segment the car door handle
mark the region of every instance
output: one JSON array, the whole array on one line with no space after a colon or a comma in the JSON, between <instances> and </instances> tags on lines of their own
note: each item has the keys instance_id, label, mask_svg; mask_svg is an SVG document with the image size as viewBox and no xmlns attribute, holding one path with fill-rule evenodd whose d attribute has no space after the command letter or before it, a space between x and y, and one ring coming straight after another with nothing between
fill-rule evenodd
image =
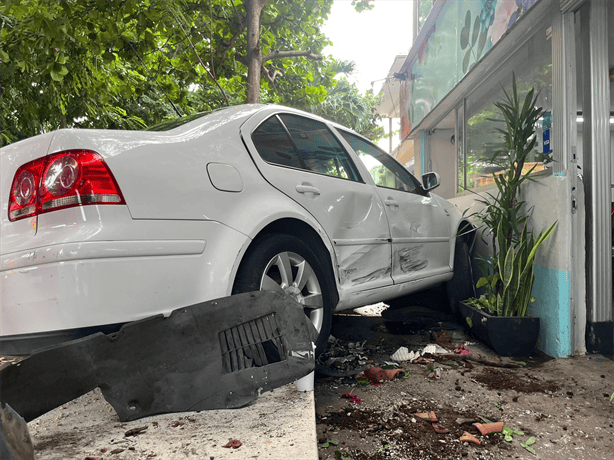
<instances>
[{"instance_id":1,"label":"car door handle","mask_svg":"<svg viewBox=\"0 0 614 460\"><path fill-rule=\"evenodd\" d=\"M384 201L385 205L390 206L394 206L398 207L399 205L397 201L395 200L389 199L387 199Z\"/></svg>"},{"instance_id":2,"label":"car door handle","mask_svg":"<svg viewBox=\"0 0 614 460\"><path fill-rule=\"evenodd\" d=\"M312 193L315 195L320 195L321 193L319 189L313 186L307 185L297 185L295 190L299 193Z\"/></svg>"}]
</instances>

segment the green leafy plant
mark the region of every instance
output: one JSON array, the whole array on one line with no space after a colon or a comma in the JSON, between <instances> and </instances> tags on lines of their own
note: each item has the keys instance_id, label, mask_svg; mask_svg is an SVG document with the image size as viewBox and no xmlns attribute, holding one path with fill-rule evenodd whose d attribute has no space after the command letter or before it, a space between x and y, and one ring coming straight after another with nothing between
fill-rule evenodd
<instances>
[{"instance_id":1,"label":"green leafy plant","mask_svg":"<svg viewBox=\"0 0 614 460\"><path fill-rule=\"evenodd\" d=\"M536 443L536 438L534 437L529 437L526 442L522 443L521 442L521 447L525 448L526 450L535 455L537 453L536 452L531 446Z\"/></svg>"},{"instance_id":2,"label":"green leafy plant","mask_svg":"<svg viewBox=\"0 0 614 460\"><path fill-rule=\"evenodd\" d=\"M341 460L352 460L350 456L346 453L342 453L341 451L335 451L335 456Z\"/></svg>"},{"instance_id":3,"label":"green leafy plant","mask_svg":"<svg viewBox=\"0 0 614 460\"><path fill-rule=\"evenodd\" d=\"M524 434L525 433L519 430L514 430L507 426L503 426L502 433L506 442L511 442L513 441L513 435L518 435L523 436Z\"/></svg>"},{"instance_id":4,"label":"green leafy plant","mask_svg":"<svg viewBox=\"0 0 614 460\"><path fill-rule=\"evenodd\" d=\"M537 236L528 227L530 211L526 210L526 203L519 199L521 187L527 180L532 180L530 176L536 164L526 170L525 164L537 141L535 126L542 114L542 108L536 106L537 98L533 88L528 92L523 101L517 90L516 79L514 74L511 94L504 89L504 99L494 104L502 115L505 128L497 128L503 139L503 150L495 151L489 159L490 163L498 165L502 170L493 173L493 178L497 188L496 194L488 192L476 201L482 205L482 209L470 215L480 223L482 237L489 233L492 239L492 255L481 258L483 276L478 280L476 287L486 289L482 296L466 301L471 305L497 316L515 316L522 317L526 315L529 304L535 301L531 294L534 281L534 272L533 263L538 249L553 232L557 221Z\"/></svg>"},{"instance_id":5,"label":"green leafy plant","mask_svg":"<svg viewBox=\"0 0 614 460\"><path fill-rule=\"evenodd\" d=\"M330 439L332 440L328 440L321 444L321 447L326 448L327 448L332 445L337 446L339 443L340 442L334 439Z\"/></svg>"}]
</instances>

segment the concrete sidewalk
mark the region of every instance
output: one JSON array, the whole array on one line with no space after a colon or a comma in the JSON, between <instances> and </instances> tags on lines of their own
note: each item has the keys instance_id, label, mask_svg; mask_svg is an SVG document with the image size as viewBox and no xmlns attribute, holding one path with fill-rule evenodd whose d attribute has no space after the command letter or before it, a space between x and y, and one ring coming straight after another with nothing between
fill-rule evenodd
<instances>
[{"instance_id":1,"label":"concrete sidewalk","mask_svg":"<svg viewBox=\"0 0 614 460\"><path fill-rule=\"evenodd\" d=\"M122 424L113 409L104 399L101 392L97 389L34 420L28 424L37 460L83 460L87 459L122 460L142 460L146 459L165 460L196 459L200 460L243 459L275 459L290 458L300 460L318 460L316 431L314 391L299 392L295 384L289 384L260 396L255 404L241 409L175 413L149 417ZM223 448L231 440L238 440L242 445L237 448ZM147 427L135 436L124 436L128 430Z\"/></svg>"}]
</instances>

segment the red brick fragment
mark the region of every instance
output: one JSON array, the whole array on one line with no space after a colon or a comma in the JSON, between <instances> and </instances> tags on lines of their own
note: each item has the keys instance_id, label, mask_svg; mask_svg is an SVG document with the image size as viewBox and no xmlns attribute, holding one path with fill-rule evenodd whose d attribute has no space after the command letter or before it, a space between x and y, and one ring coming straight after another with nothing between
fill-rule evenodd
<instances>
[{"instance_id":1,"label":"red brick fragment","mask_svg":"<svg viewBox=\"0 0 614 460\"><path fill-rule=\"evenodd\" d=\"M470 442L476 444L481 444L480 442L475 436L468 432L464 432L464 434L460 437L460 441L463 442Z\"/></svg>"},{"instance_id":2,"label":"red brick fragment","mask_svg":"<svg viewBox=\"0 0 614 460\"><path fill-rule=\"evenodd\" d=\"M484 435L495 432L498 433L502 432L504 424L504 422L492 422L484 424L478 423L473 423L474 426L479 430L482 435Z\"/></svg>"},{"instance_id":3,"label":"red brick fragment","mask_svg":"<svg viewBox=\"0 0 614 460\"><path fill-rule=\"evenodd\" d=\"M429 422L438 422L438 419L433 411L430 412L426 413L416 413L412 415L416 416L416 417Z\"/></svg>"},{"instance_id":4,"label":"red brick fragment","mask_svg":"<svg viewBox=\"0 0 614 460\"><path fill-rule=\"evenodd\" d=\"M398 376L404 375L404 371L401 369L385 370L380 367L374 366L364 372L365 376L374 384L380 383L387 380L392 380Z\"/></svg>"},{"instance_id":5,"label":"red brick fragment","mask_svg":"<svg viewBox=\"0 0 614 460\"><path fill-rule=\"evenodd\" d=\"M227 448L235 448L233 449L239 448L242 444L240 441L236 440L232 440L222 447Z\"/></svg>"},{"instance_id":6,"label":"red brick fragment","mask_svg":"<svg viewBox=\"0 0 614 460\"><path fill-rule=\"evenodd\" d=\"M432 425L435 431L440 434L446 434L450 432L450 430L438 424L435 423Z\"/></svg>"}]
</instances>

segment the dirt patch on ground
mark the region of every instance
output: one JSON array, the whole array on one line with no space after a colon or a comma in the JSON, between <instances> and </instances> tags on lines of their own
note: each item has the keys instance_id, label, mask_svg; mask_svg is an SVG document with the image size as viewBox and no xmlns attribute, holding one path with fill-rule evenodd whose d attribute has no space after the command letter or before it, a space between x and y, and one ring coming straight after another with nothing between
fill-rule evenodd
<instances>
[{"instance_id":1,"label":"dirt patch on ground","mask_svg":"<svg viewBox=\"0 0 614 460\"><path fill-rule=\"evenodd\" d=\"M559 385L552 380L542 381L534 375L529 372L521 372L486 368L472 378L478 382L481 383L491 390L511 390L524 393L539 393L552 394L559 390Z\"/></svg>"},{"instance_id":2,"label":"dirt patch on ground","mask_svg":"<svg viewBox=\"0 0 614 460\"><path fill-rule=\"evenodd\" d=\"M437 429L449 433L437 433L432 423L418 419L414 414L425 410L425 405L417 402L413 405L402 404L385 410L360 409L354 410L345 410L329 414L324 417L317 416L317 424L327 426L331 433L354 432L360 438L360 442L364 446L343 452L351 458L358 460L396 458L418 458L425 459L460 458L467 455L468 449L458 440L466 431L478 436L478 430L470 424L481 420L476 414L445 409L437 410ZM489 448L504 442L500 436L490 435L480 440L482 447ZM320 444L326 443L326 438L319 438ZM362 450L370 444L372 449Z\"/></svg>"},{"instance_id":3,"label":"dirt patch on ground","mask_svg":"<svg viewBox=\"0 0 614 460\"><path fill-rule=\"evenodd\" d=\"M323 360L331 368L351 375L335 378L318 373L316 383L316 416L320 459L382 460L387 459L476 459L534 458L546 460L574 459L585 460L610 459L614 443L614 404L609 400L614 388L614 363L608 358L597 355L554 360L540 353L521 360L502 359L466 335L459 325L447 320L429 324L429 328L420 330L419 321L414 321L410 330L383 317L367 317L349 314L336 316L333 335L337 340L330 348L336 351ZM384 366L390 362L390 355L401 346L416 350L435 343L448 351L442 355L425 355L419 363L400 363L401 375L378 386L371 384L364 385L351 374L352 369L371 365ZM481 435L474 423L500 422L514 431L507 442L500 433ZM415 413L434 412L438 420L437 428L448 432L437 432L431 423L420 419ZM476 444L459 440L465 432L473 434L481 443ZM467 356L455 355L453 350L463 344L472 353Z\"/></svg>"}]
</instances>

